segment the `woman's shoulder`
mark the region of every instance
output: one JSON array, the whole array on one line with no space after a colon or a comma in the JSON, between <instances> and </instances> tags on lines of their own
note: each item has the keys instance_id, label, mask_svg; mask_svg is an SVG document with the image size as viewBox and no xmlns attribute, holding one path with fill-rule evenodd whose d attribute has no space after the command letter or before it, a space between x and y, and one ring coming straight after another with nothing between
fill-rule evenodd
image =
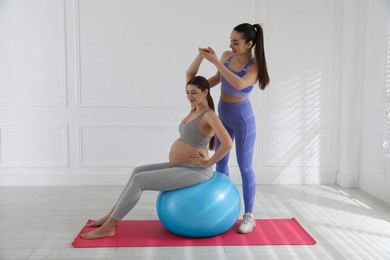
<instances>
[{"instance_id":1,"label":"woman's shoulder","mask_svg":"<svg viewBox=\"0 0 390 260\"><path fill-rule=\"evenodd\" d=\"M232 55L232 51L230 50L225 50L222 54L222 56L231 56Z\"/></svg>"},{"instance_id":2,"label":"woman's shoulder","mask_svg":"<svg viewBox=\"0 0 390 260\"><path fill-rule=\"evenodd\" d=\"M227 50L223 52L221 56L221 61L224 62L232 55L232 51L228 50Z\"/></svg>"},{"instance_id":3,"label":"woman's shoulder","mask_svg":"<svg viewBox=\"0 0 390 260\"><path fill-rule=\"evenodd\" d=\"M206 119L206 120L210 120L212 121L216 119L217 118L218 118L217 114L211 109L207 109L209 110L205 111L204 116Z\"/></svg>"}]
</instances>

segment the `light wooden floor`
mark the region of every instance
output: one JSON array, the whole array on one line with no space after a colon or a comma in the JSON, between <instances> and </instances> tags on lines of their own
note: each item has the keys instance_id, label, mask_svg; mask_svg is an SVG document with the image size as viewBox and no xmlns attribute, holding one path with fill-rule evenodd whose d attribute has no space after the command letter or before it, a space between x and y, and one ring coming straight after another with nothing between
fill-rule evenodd
<instances>
[{"instance_id":1,"label":"light wooden floor","mask_svg":"<svg viewBox=\"0 0 390 260\"><path fill-rule=\"evenodd\" d=\"M313 246L262 246L208 247L97 248L83 249L73 248L70 244L88 218L96 218L101 216L112 206L122 187L118 186L42 187L0 187L0 260L21 259L129 259L160 259L164 260L193 259L205 260L228 259L232 260L259 259L369 259L390 259L390 206L358 189L343 189L337 186L305 185L259 185L257 189L256 208L256 218L288 218L295 217L316 240L317 244ZM155 208L156 192L145 192L133 212L128 215L127 219L157 219Z\"/></svg>"}]
</instances>

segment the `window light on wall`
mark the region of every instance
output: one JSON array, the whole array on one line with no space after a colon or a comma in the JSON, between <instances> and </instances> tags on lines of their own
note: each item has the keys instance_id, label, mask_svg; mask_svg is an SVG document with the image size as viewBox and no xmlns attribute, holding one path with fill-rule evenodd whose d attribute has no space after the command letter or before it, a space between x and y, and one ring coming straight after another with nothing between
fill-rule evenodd
<instances>
[{"instance_id":1,"label":"window light on wall","mask_svg":"<svg viewBox=\"0 0 390 260\"><path fill-rule=\"evenodd\" d=\"M384 147L385 155L390 157L390 20L389 18L388 28L387 49L386 58L385 89L385 97L384 116L384 141L383 145Z\"/></svg>"}]
</instances>

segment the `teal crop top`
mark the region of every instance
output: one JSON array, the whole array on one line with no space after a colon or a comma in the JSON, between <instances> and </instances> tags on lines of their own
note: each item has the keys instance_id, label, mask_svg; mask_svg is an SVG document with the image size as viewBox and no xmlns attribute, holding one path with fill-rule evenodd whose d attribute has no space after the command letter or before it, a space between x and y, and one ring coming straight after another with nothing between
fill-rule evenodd
<instances>
[{"instance_id":1,"label":"teal crop top","mask_svg":"<svg viewBox=\"0 0 390 260\"><path fill-rule=\"evenodd\" d=\"M207 145L209 144L211 137L203 135L197 128L200 120L209 110L205 110L207 111L202 112L197 118L190 122L185 124L183 123L180 124L179 127L180 138L179 139L186 143L195 147L206 149L207 149Z\"/></svg>"}]
</instances>

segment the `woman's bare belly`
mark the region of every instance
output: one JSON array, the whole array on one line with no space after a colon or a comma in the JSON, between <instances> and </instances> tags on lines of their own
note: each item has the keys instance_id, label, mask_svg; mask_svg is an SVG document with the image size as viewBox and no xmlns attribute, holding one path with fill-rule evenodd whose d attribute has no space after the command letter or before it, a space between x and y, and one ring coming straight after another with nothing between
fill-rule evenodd
<instances>
[{"instance_id":1,"label":"woman's bare belly","mask_svg":"<svg viewBox=\"0 0 390 260\"><path fill-rule=\"evenodd\" d=\"M175 166L189 163L189 159L192 154L201 154L207 159L209 159L208 153L207 149L197 148L185 143L182 140L178 139L172 144L169 155L169 161L172 166Z\"/></svg>"},{"instance_id":2,"label":"woman's bare belly","mask_svg":"<svg viewBox=\"0 0 390 260\"><path fill-rule=\"evenodd\" d=\"M221 92L221 94L220 98L224 101L228 103L238 103L243 101L246 100L246 99L234 97L226 94L227 93Z\"/></svg>"}]
</instances>

